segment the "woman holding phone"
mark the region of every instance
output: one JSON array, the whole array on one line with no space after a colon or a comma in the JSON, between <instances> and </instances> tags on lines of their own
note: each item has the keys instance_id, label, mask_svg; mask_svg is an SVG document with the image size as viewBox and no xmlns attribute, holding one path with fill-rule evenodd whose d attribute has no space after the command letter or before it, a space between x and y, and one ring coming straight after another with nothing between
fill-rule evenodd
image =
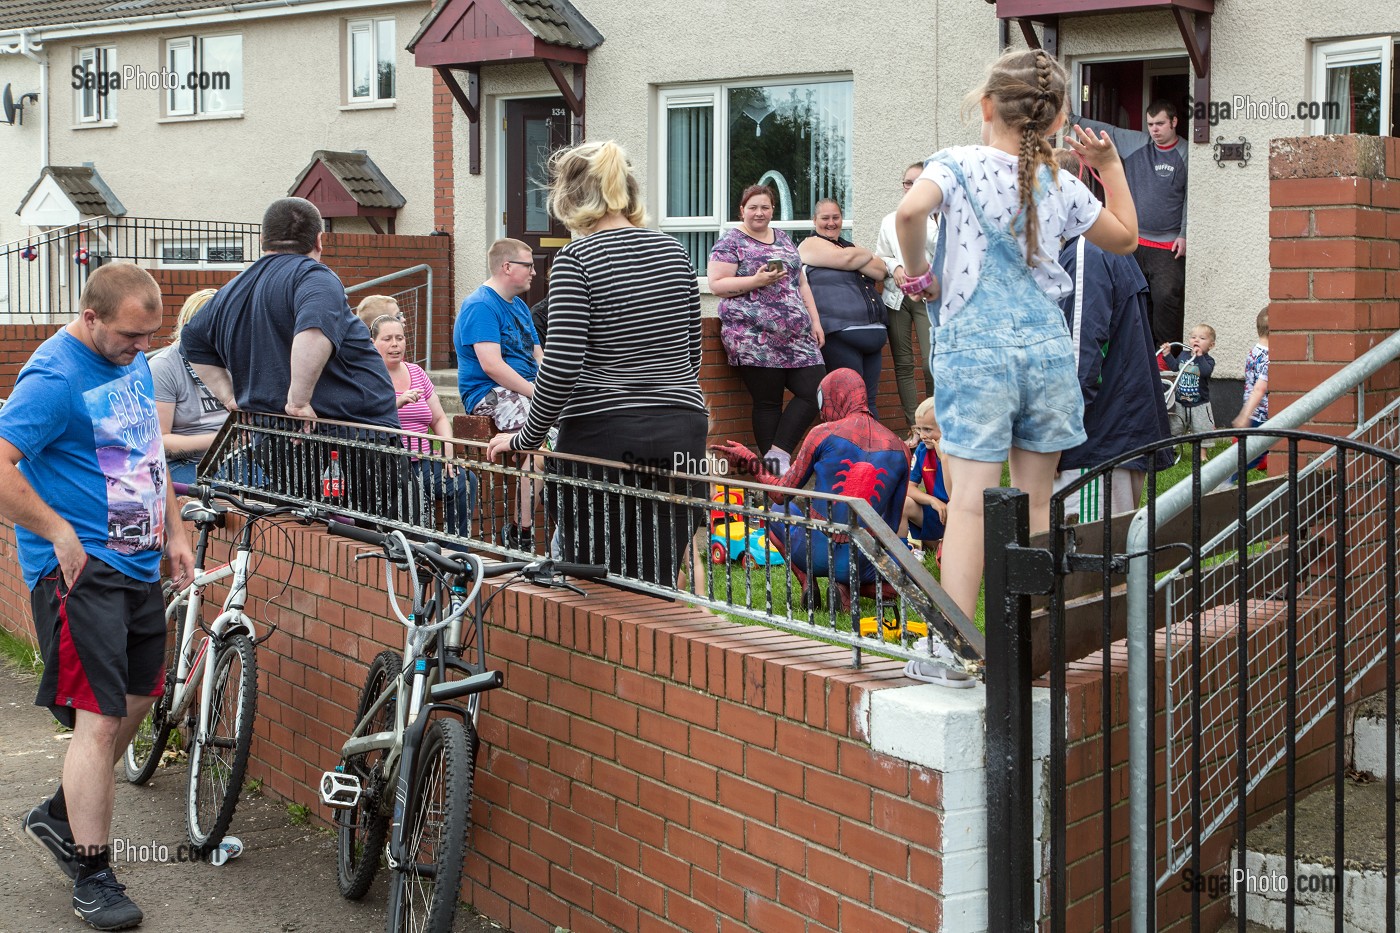
<instances>
[{"instance_id":1,"label":"woman holding phone","mask_svg":"<svg viewBox=\"0 0 1400 933\"><path fill-rule=\"evenodd\" d=\"M776 200L771 187L753 184L740 194L740 225L725 232L711 251L707 272L709 289L720 298L721 337L730 365L736 368L753 400L752 421L757 447L771 472L785 473L798 444L818 413L817 390L826 372L821 350L825 340L816 307L795 245L785 232L770 225ZM784 391L792 392L792 401L783 408Z\"/></svg>"}]
</instances>

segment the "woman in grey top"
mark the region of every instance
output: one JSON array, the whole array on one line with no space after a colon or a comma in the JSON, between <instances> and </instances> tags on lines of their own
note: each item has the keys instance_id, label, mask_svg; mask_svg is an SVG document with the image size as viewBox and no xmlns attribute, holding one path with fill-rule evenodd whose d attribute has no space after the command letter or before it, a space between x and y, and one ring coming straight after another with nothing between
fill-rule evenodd
<instances>
[{"instance_id":1,"label":"woman in grey top","mask_svg":"<svg viewBox=\"0 0 1400 933\"><path fill-rule=\"evenodd\" d=\"M203 289L190 295L181 308L170 345L152 355L149 362L154 384L156 404L171 480L192 485L196 479L196 467L226 419L228 411L196 375L180 352L179 336L184 326L215 294L215 289Z\"/></svg>"}]
</instances>

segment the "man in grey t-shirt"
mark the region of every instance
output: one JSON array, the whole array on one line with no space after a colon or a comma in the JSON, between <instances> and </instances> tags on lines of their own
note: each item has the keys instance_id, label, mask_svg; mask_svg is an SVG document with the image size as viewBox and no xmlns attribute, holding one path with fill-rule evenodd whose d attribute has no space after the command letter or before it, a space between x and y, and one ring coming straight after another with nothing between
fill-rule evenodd
<instances>
[{"instance_id":1,"label":"man in grey t-shirt","mask_svg":"<svg viewBox=\"0 0 1400 933\"><path fill-rule=\"evenodd\" d=\"M1149 309L1155 345L1181 341L1184 328L1184 300L1187 198L1187 140L1177 135L1177 109L1167 101L1155 100L1146 109L1147 132L1127 130L1070 113L1070 124L1107 132L1119 150L1138 216L1139 246L1134 255L1149 285Z\"/></svg>"}]
</instances>

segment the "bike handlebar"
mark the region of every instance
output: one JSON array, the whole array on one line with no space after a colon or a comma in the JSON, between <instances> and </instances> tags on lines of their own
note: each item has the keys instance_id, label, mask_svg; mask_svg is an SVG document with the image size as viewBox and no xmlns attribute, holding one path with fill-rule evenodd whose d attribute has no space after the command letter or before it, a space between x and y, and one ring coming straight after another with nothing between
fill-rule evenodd
<instances>
[{"instance_id":1,"label":"bike handlebar","mask_svg":"<svg viewBox=\"0 0 1400 933\"><path fill-rule=\"evenodd\" d=\"M606 579L609 570L605 566L552 561L548 559L528 562L503 562L487 564L473 555L459 553L444 554L434 548L413 542L408 542L413 554L441 572L457 575L470 575L473 571L472 562L481 562L483 577L487 578L522 572L531 582L546 586L559 585L557 577L562 576L580 579ZM402 561L407 557L399 552L399 540L392 535L351 524L338 524L331 522L327 528L329 533L342 536L383 549L389 560Z\"/></svg>"}]
</instances>

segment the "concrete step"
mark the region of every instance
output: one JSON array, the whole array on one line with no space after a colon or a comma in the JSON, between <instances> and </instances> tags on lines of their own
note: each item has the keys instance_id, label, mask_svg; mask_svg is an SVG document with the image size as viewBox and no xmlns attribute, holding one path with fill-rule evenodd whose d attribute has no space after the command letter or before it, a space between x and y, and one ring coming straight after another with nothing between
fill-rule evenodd
<instances>
[{"instance_id":1,"label":"concrete step","mask_svg":"<svg viewBox=\"0 0 1400 933\"><path fill-rule=\"evenodd\" d=\"M1383 780L1386 772L1386 738L1387 730L1384 692L1365 699L1357 707L1354 722L1353 741L1353 769L1368 772ZM1400 722L1389 725L1397 735L1396 769L1400 776Z\"/></svg>"},{"instance_id":2,"label":"concrete step","mask_svg":"<svg viewBox=\"0 0 1400 933\"><path fill-rule=\"evenodd\" d=\"M428 370L427 374L435 387L441 404L448 416L465 413L458 390L458 374L456 369L440 369L436 370Z\"/></svg>"},{"instance_id":3,"label":"concrete step","mask_svg":"<svg viewBox=\"0 0 1400 933\"><path fill-rule=\"evenodd\" d=\"M1335 929L1333 855L1334 842L1333 797L1330 783L1298 802L1296 813L1296 861L1290 869L1284 857L1286 818L1282 813L1248 834L1249 849L1245 856L1246 918L1268 930L1285 930L1286 906L1290 888L1295 902L1295 933L1330 933ZM1385 790L1383 782L1358 783L1347 779L1344 788L1344 821L1343 928L1352 933L1382 933L1385 929ZM1229 863L1233 872L1236 853L1232 850ZM1232 896L1231 911L1236 909Z\"/></svg>"}]
</instances>

